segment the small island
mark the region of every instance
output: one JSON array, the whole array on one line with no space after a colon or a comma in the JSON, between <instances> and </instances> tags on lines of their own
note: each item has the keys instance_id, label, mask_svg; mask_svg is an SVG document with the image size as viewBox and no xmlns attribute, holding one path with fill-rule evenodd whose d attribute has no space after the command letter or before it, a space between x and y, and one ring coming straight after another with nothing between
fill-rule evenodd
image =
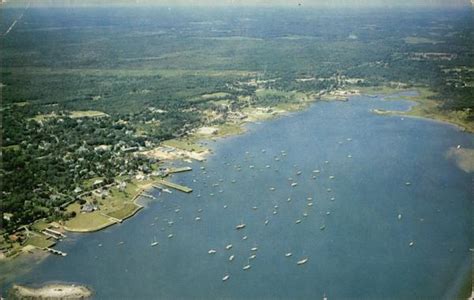
<instances>
[{"instance_id":1,"label":"small island","mask_svg":"<svg viewBox=\"0 0 474 300\"><path fill-rule=\"evenodd\" d=\"M36 288L29 287L18 285L13 285L11 289L9 290L8 299L89 299L92 295L92 291L86 287L78 285L70 284L51 284Z\"/></svg>"}]
</instances>

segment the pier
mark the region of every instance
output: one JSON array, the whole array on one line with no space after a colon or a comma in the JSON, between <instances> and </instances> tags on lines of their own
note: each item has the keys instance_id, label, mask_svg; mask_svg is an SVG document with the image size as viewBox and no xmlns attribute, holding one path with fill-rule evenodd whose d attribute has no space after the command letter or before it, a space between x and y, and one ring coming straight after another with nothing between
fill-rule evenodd
<instances>
[{"instance_id":1,"label":"pier","mask_svg":"<svg viewBox=\"0 0 474 300\"><path fill-rule=\"evenodd\" d=\"M67 256L67 253L51 248L45 248L43 249L53 254L63 256Z\"/></svg>"},{"instance_id":2,"label":"pier","mask_svg":"<svg viewBox=\"0 0 474 300\"><path fill-rule=\"evenodd\" d=\"M183 172L192 171L192 168L188 166L185 167L171 168L168 169L168 174L179 173Z\"/></svg>"},{"instance_id":3,"label":"pier","mask_svg":"<svg viewBox=\"0 0 474 300\"><path fill-rule=\"evenodd\" d=\"M161 185L175 189L183 192L188 193L192 192L192 189L188 187L178 184L163 180L157 180L156 183ZM160 189L159 187L155 186L153 186L159 189Z\"/></svg>"}]
</instances>

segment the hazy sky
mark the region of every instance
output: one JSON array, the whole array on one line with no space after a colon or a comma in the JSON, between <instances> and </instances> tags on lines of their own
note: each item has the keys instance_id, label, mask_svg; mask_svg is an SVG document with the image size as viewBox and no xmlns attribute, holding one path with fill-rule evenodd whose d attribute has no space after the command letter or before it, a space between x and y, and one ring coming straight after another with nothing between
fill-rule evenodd
<instances>
[{"instance_id":1,"label":"hazy sky","mask_svg":"<svg viewBox=\"0 0 474 300\"><path fill-rule=\"evenodd\" d=\"M29 2L33 5L37 4L57 6L76 6L93 5L126 4L130 5L143 4L172 5L180 5L189 6L193 5L206 6L270 6L331 6L354 6L358 7L371 6L384 6L388 7L399 6L466 6L471 5L472 0L33 0ZM22 2L28 0L6 0L9 2Z\"/></svg>"}]
</instances>

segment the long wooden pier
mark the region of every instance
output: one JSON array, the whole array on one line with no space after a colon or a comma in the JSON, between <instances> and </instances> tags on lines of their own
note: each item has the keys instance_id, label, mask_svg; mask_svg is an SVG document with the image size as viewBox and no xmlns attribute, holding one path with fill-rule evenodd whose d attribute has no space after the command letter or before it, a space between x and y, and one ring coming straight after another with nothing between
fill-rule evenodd
<instances>
[{"instance_id":1,"label":"long wooden pier","mask_svg":"<svg viewBox=\"0 0 474 300\"><path fill-rule=\"evenodd\" d=\"M192 168L188 166L184 166L186 167L169 168L168 170L168 174L177 173L183 172L192 171Z\"/></svg>"},{"instance_id":2,"label":"long wooden pier","mask_svg":"<svg viewBox=\"0 0 474 300\"><path fill-rule=\"evenodd\" d=\"M178 184L163 180L157 180L156 183L161 185L175 189L183 192L188 193L192 192L192 189L188 187Z\"/></svg>"}]
</instances>

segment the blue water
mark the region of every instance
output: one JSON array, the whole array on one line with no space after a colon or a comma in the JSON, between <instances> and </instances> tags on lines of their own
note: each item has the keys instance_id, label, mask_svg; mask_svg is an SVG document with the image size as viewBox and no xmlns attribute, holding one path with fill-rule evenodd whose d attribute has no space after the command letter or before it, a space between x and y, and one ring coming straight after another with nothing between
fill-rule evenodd
<instances>
[{"instance_id":1,"label":"blue water","mask_svg":"<svg viewBox=\"0 0 474 300\"><path fill-rule=\"evenodd\" d=\"M370 109L406 110L411 104L404 101L391 101L362 97L354 97L348 102L317 103L304 112L249 126L249 133L210 143L215 153L205 163L193 163L193 172L174 176L172 180L193 187L193 193L163 193L136 216L120 225L92 234L72 235L57 247L69 253L66 258L50 256L29 273L16 279L22 283L37 283L60 280L82 283L93 287L97 299L172 299L247 298L318 299L325 294L331 299L353 298L392 299L450 298L455 284L465 276L470 264L469 248L472 243L472 176L457 168L454 162L445 158L446 151L455 145L474 148L474 137L452 126L422 119L380 116L369 113ZM306 264L299 266L295 262L304 257L310 258ZM238 232L234 227L242 222L248 226ZM160 243L157 247L149 247L155 236ZM226 273L231 276L225 283L221 280ZM251 269L244 271L241 267L250 263ZM210 249L218 250L216 254L208 255ZM229 244L234 245L229 251L224 248ZM229 255L236 255L233 261L228 260ZM286 252L292 252L292 257L285 257ZM253 252L256 259L248 259Z\"/></svg>"}]
</instances>

